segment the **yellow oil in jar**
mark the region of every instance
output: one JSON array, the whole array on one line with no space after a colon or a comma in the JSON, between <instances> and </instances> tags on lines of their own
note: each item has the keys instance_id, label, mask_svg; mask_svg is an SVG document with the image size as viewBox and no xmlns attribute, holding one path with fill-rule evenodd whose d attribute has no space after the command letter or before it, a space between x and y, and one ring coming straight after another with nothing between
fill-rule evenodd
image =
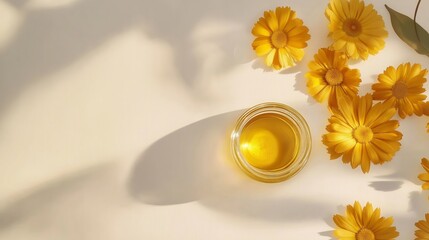
<instances>
[{"instance_id":1,"label":"yellow oil in jar","mask_svg":"<svg viewBox=\"0 0 429 240\"><path fill-rule=\"evenodd\" d=\"M272 113L266 113L255 117L244 126L239 140L240 150L248 163L257 168L267 170L275 170L287 167L295 160L299 147L299 135L296 126L288 119L280 115Z\"/></svg>"}]
</instances>

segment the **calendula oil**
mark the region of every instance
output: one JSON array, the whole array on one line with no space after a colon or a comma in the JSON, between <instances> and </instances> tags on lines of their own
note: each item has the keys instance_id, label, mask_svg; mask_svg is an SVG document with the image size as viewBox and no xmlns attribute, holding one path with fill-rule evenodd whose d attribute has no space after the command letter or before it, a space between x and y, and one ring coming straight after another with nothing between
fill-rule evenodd
<instances>
[{"instance_id":1,"label":"calendula oil","mask_svg":"<svg viewBox=\"0 0 429 240\"><path fill-rule=\"evenodd\" d=\"M257 168L267 170L271 170L280 169L286 167L295 160L299 143L299 135L295 125L287 118L279 114L267 113L265 114L257 115L244 126L239 140L240 142L240 151L246 159L248 163Z\"/></svg>"},{"instance_id":2,"label":"calendula oil","mask_svg":"<svg viewBox=\"0 0 429 240\"><path fill-rule=\"evenodd\" d=\"M311 150L311 138L308 126L304 118L295 110L289 106L277 103L264 103L253 107L246 111L238 120L235 128L231 136L233 153L236 161L242 170L250 176L257 180L265 182L279 182L291 177L301 170L307 161Z\"/></svg>"}]
</instances>

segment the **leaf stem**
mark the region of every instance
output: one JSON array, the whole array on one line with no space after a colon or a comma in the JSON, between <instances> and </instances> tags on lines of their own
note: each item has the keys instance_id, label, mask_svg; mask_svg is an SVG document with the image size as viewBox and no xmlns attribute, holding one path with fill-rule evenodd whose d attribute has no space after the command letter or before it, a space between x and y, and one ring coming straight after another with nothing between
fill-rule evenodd
<instances>
[{"instance_id":1,"label":"leaf stem","mask_svg":"<svg viewBox=\"0 0 429 240\"><path fill-rule=\"evenodd\" d=\"M418 1L414 14L414 19L413 17L414 23L414 28L416 35L418 41L421 42L419 36L417 29L417 24L416 20L417 14L421 1L422 0L418 0Z\"/></svg>"}]
</instances>

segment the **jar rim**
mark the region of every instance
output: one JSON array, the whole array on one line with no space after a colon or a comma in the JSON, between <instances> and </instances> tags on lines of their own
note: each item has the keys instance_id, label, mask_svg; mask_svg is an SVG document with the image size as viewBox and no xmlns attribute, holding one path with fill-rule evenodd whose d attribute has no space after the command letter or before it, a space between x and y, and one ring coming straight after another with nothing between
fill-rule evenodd
<instances>
[{"instance_id":1,"label":"jar rim","mask_svg":"<svg viewBox=\"0 0 429 240\"><path fill-rule=\"evenodd\" d=\"M266 102L254 106L245 111L238 119L231 135L231 149L236 163L245 173L256 180L271 183L284 181L296 175L307 163L311 152L311 135L308 124L302 115L295 109L285 104L273 102ZM268 113L277 114L288 119L296 128L300 136L297 154L291 163L283 168L272 170L266 170L255 167L248 162L241 152L240 147L240 138L242 131L248 122L255 118L257 116Z\"/></svg>"}]
</instances>

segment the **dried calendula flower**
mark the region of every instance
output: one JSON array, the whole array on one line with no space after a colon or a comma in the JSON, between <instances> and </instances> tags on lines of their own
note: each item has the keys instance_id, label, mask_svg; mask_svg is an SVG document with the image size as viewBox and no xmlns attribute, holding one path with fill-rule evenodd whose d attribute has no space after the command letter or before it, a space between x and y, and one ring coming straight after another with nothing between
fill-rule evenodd
<instances>
[{"instance_id":1,"label":"dried calendula flower","mask_svg":"<svg viewBox=\"0 0 429 240\"><path fill-rule=\"evenodd\" d=\"M421 220L415 223L415 225L418 229L415 232L415 240L428 240L429 238L429 214L425 214L425 220Z\"/></svg>"},{"instance_id":2,"label":"dried calendula flower","mask_svg":"<svg viewBox=\"0 0 429 240\"><path fill-rule=\"evenodd\" d=\"M425 77L427 73L427 69L422 69L420 64L405 63L400 65L396 69L390 65L383 73L378 76L378 82L372 85L374 100L379 100L390 101L396 108L400 117L404 118L413 114L420 115L423 113L423 100L426 100L425 89L423 85L426 81Z\"/></svg>"},{"instance_id":3,"label":"dried calendula flower","mask_svg":"<svg viewBox=\"0 0 429 240\"><path fill-rule=\"evenodd\" d=\"M307 41L311 38L308 33L309 29L303 25L303 21L296 17L296 13L288 7L277 7L275 11L270 10L264 12L264 17L261 17L255 24L252 30L252 34L256 37L252 44L252 46L258 56L265 56L265 62L267 66L272 67L277 70L286 67L295 65L296 62L301 61L304 55L304 49L307 45Z\"/></svg>"},{"instance_id":4,"label":"dried calendula flower","mask_svg":"<svg viewBox=\"0 0 429 240\"><path fill-rule=\"evenodd\" d=\"M307 88L310 95L318 101L321 102L328 99L328 105L331 107L336 107L338 102L337 98L347 96L352 97L357 95L359 85L361 81L359 69L350 69L347 64L348 58L344 53L323 48L314 55L314 60L308 64L309 71L306 73L307 83Z\"/></svg>"},{"instance_id":5,"label":"dried calendula flower","mask_svg":"<svg viewBox=\"0 0 429 240\"><path fill-rule=\"evenodd\" d=\"M386 217L380 217L380 209L376 208L374 211L372 204L368 203L362 208L359 202L355 201L354 206L348 204L345 216L339 215L338 214L333 216L333 220L338 227L334 230L334 236L340 240L369 240L394 239L399 236L399 232L396 231L396 227L392 226L393 222L393 217L384 218Z\"/></svg>"},{"instance_id":6,"label":"dried calendula flower","mask_svg":"<svg viewBox=\"0 0 429 240\"><path fill-rule=\"evenodd\" d=\"M331 0L325 12L325 14L329 21L329 35L334 41L332 49L345 52L350 57L354 59L367 59L369 54L374 55L384 48L385 42L384 40L388 34L385 28L384 21L374 8L372 4L365 5L364 1L358 0L352 0L348 1L344 0Z\"/></svg>"},{"instance_id":7,"label":"dried calendula flower","mask_svg":"<svg viewBox=\"0 0 429 240\"><path fill-rule=\"evenodd\" d=\"M370 163L377 164L381 164L392 159L393 155L398 151L401 145L399 142L402 138L402 134L396 130L399 125L398 120L391 120L396 112L392 105L380 102L374 105L371 95L368 94L362 97L354 97L353 100L347 99L339 99L338 104L338 108L332 108L332 115L329 119L329 123L326 128L328 133L322 136L322 140L331 156L331 159L335 159L341 156L344 163L350 163L353 169L361 165L362 172L367 173L370 169Z\"/></svg>"}]
</instances>

